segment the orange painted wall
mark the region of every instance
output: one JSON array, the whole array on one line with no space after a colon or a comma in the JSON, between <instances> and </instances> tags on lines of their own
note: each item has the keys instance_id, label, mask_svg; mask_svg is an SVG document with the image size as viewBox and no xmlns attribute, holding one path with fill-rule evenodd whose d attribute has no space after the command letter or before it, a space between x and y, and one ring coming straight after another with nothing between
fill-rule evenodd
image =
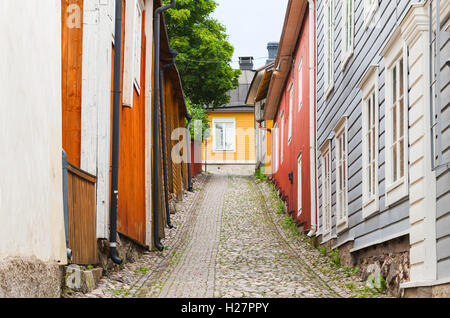
<instances>
[{"instance_id":1,"label":"orange painted wall","mask_svg":"<svg viewBox=\"0 0 450 318\"><path fill-rule=\"evenodd\" d=\"M79 27L70 27L67 21L73 13L68 11L68 6L73 4L78 5L82 14L83 10L83 0L62 0L62 101L62 145L67 154L68 161L75 166L80 167L81 157L81 96L82 82L83 24L83 15L81 14Z\"/></svg>"},{"instance_id":2,"label":"orange painted wall","mask_svg":"<svg viewBox=\"0 0 450 318\"><path fill-rule=\"evenodd\" d=\"M141 78L140 93L134 87L133 108L121 106L120 124L119 179L118 220L118 231L141 244L145 246L146 238L145 177L145 78L146 71L145 68L146 45L145 28L145 15L148 12L144 12L142 17L143 21L142 25ZM124 39L125 9L123 11L122 39ZM122 83L123 81L123 61L124 41L122 41Z\"/></svg>"},{"instance_id":3,"label":"orange painted wall","mask_svg":"<svg viewBox=\"0 0 450 318\"><path fill-rule=\"evenodd\" d=\"M225 161L229 162L238 161L255 161L255 129L254 112L246 112L244 113L208 113L209 123L211 129L211 133L207 140L207 161ZM213 152L213 133L212 131L213 127L212 122L213 118L236 118L236 152L233 153L229 152ZM202 151L202 160L205 161L205 145L203 142Z\"/></svg>"}]
</instances>

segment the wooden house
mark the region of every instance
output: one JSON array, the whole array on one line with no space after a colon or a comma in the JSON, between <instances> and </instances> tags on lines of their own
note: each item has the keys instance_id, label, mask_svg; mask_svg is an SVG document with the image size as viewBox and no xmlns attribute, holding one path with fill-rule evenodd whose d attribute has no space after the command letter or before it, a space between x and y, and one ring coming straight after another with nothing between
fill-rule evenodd
<instances>
[{"instance_id":1,"label":"wooden house","mask_svg":"<svg viewBox=\"0 0 450 318\"><path fill-rule=\"evenodd\" d=\"M243 174L253 174L255 169L255 125L254 108L253 104L246 104L246 98L252 80L254 75L253 64L253 57L240 57L240 68L242 72L239 78L239 87L227 93L230 98L230 103L219 107L206 109L209 120L210 132L209 136L203 145L202 152L204 170L218 172L229 172Z\"/></svg>"},{"instance_id":2,"label":"wooden house","mask_svg":"<svg viewBox=\"0 0 450 318\"><path fill-rule=\"evenodd\" d=\"M442 61L435 72L431 48L429 27L433 17L432 12L440 11L440 28L448 28L449 1L440 1L440 10L435 8L438 1L340 1L327 0L318 2L317 15L318 60L317 91L317 140L320 150L318 155L319 197L319 241L331 248L339 248L344 263L370 265L367 271L377 276L381 273L387 278L388 287L398 291L399 285L408 295L422 289L430 294L449 283L449 248L448 205L442 203L448 199L448 165L444 165L446 156L444 141L446 132L445 119L448 113L444 75L448 71ZM438 87L429 74L438 74L443 81L439 90L442 99L434 99L431 87ZM443 56L448 59L448 39L444 37L438 43ZM442 144L432 145L441 138ZM435 116L440 122L435 127ZM436 163L435 156L441 163L440 167Z\"/></svg>"},{"instance_id":3,"label":"wooden house","mask_svg":"<svg viewBox=\"0 0 450 318\"><path fill-rule=\"evenodd\" d=\"M273 67L268 74L270 81L265 98L265 104L262 118L267 121L273 121L272 136L272 165L271 177L286 203L288 212L301 227L303 231L315 232L316 224L315 149L315 67L315 8L314 1L289 1L283 29L276 58Z\"/></svg>"},{"instance_id":4,"label":"wooden house","mask_svg":"<svg viewBox=\"0 0 450 318\"><path fill-rule=\"evenodd\" d=\"M2 45L2 57L0 61L0 93L2 97L0 123L0 221L0 298L43 297L60 297L60 266L67 264L64 215L63 210L62 159L61 92L58 88L61 82L61 64L55 62L61 60L61 2L57 0L46 1L0 1L0 41Z\"/></svg>"},{"instance_id":5,"label":"wooden house","mask_svg":"<svg viewBox=\"0 0 450 318\"><path fill-rule=\"evenodd\" d=\"M62 10L62 56L63 78L62 82L63 98L63 147L72 166L95 178L95 203L86 211L95 222L95 239L105 240L109 238L112 159L114 72L117 67L114 63L116 49L116 1L78 0L64 0ZM162 5L158 0L122 0L122 24L121 31L120 102L118 179L117 230L123 237L145 248L153 248L153 207L156 201L160 211L165 211L164 195L152 198L152 187L157 184L160 193L164 194L165 183L164 174L159 174L158 180L152 180L153 144L152 124L154 89L154 11ZM187 184L187 163L171 163L171 151L176 142L171 140L173 128L185 126L186 111L180 77L175 64L164 69L163 95L165 102L165 130L168 164L167 189L180 197ZM160 64L164 65L173 62L163 18L160 33ZM164 236L165 213L159 213L158 221L160 236ZM87 243L93 254L97 247ZM163 170L162 150L159 169ZM159 147L162 147L162 135L160 131ZM79 20L73 15L79 12Z\"/></svg>"}]
</instances>

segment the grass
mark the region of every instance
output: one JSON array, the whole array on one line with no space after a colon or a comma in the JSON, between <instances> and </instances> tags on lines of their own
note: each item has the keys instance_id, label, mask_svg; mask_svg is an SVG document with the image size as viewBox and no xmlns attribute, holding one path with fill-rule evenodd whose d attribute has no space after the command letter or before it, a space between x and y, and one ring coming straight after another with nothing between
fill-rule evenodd
<instances>
[{"instance_id":1,"label":"grass","mask_svg":"<svg viewBox=\"0 0 450 318\"><path fill-rule=\"evenodd\" d=\"M149 268L139 267L141 268L136 269L135 272L137 273L141 273L143 275L147 274L147 273L149 270Z\"/></svg>"},{"instance_id":2,"label":"grass","mask_svg":"<svg viewBox=\"0 0 450 318\"><path fill-rule=\"evenodd\" d=\"M262 181L266 180L266 175L263 173L261 168L260 168L256 169L256 170L254 175L257 180Z\"/></svg>"}]
</instances>

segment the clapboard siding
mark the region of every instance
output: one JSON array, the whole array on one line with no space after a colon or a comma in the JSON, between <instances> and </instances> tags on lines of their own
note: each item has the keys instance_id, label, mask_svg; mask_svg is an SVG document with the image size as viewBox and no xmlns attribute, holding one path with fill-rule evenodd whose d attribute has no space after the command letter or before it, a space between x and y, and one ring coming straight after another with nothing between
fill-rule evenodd
<instances>
[{"instance_id":1,"label":"clapboard siding","mask_svg":"<svg viewBox=\"0 0 450 318\"><path fill-rule=\"evenodd\" d=\"M385 65L380 53L399 22L400 18L408 7L411 1L379 1L379 7L374 18L378 22L375 27L364 28L364 6L362 1L355 1L355 34L353 55L343 70L341 64L341 1L335 0L334 21L334 89L326 99L324 89L324 1L318 1L317 14L317 40L318 44L317 89L317 135L319 148L331 135L332 171L332 218L333 234L335 233L336 195L336 174L335 149L336 143L333 133L333 129L342 116L347 115L348 133L348 209L349 225L347 231L337 236L337 246L350 238L354 238L354 248L358 248L405 232L409 227L409 201L405 199L391 207L385 207L385 112L384 108L385 102ZM356 85L371 64L378 64L379 138L379 156L378 160L379 168L379 189L380 211L363 220L362 211L362 96L360 89ZM322 232L322 177L321 156L319 152L318 157L318 165L319 227Z\"/></svg>"},{"instance_id":2,"label":"clapboard siding","mask_svg":"<svg viewBox=\"0 0 450 318\"><path fill-rule=\"evenodd\" d=\"M437 247L437 273L438 279L446 278L450 277L450 169L445 167L437 170L437 189L436 193L437 197L436 205L437 209L436 231ZM441 126L442 134L441 138L442 142L442 163L446 163L450 162L450 68L444 64L450 57L450 37L442 31L441 36L441 61L440 70L441 92L440 100L441 104Z\"/></svg>"}]
</instances>

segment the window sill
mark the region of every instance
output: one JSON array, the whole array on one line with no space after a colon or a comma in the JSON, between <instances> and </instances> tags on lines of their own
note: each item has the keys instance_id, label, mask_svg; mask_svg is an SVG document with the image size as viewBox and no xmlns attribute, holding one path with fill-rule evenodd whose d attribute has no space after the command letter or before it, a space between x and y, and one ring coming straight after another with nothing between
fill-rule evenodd
<instances>
[{"instance_id":1,"label":"window sill","mask_svg":"<svg viewBox=\"0 0 450 318\"><path fill-rule=\"evenodd\" d=\"M336 225L336 233L339 234L347 230L348 228L348 219L343 220L339 221L338 221Z\"/></svg>"},{"instance_id":2,"label":"window sill","mask_svg":"<svg viewBox=\"0 0 450 318\"><path fill-rule=\"evenodd\" d=\"M334 84L332 84L332 85L325 89L325 99L329 99L328 98L333 90L334 88Z\"/></svg>"},{"instance_id":3,"label":"window sill","mask_svg":"<svg viewBox=\"0 0 450 318\"><path fill-rule=\"evenodd\" d=\"M364 202L363 200L363 204L362 211L363 219L366 219L378 212L379 212L379 202L377 199L377 197L373 197L368 200Z\"/></svg>"},{"instance_id":4,"label":"window sill","mask_svg":"<svg viewBox=\"0 0 450 318\"><path fill-rule=\"evenodd\" d=\"M341 71L344 71L348 63L352 57L353 55L353 49L350 51L345 55L343 57L341 61Z\"/></svg>"},{"instance_id":5,"label":"window sill","mask_svg":"<svg viewBox=\"0 0 450 318\"><path fill-rule=\"evenodd\" d=\"M387 185L386 190L386 206L390 206L396 203L401 200L407 196L408 196L408 190L407 186L406 177L403 177L403 178L394 183Z\"/></svg>"}]
</instances>

